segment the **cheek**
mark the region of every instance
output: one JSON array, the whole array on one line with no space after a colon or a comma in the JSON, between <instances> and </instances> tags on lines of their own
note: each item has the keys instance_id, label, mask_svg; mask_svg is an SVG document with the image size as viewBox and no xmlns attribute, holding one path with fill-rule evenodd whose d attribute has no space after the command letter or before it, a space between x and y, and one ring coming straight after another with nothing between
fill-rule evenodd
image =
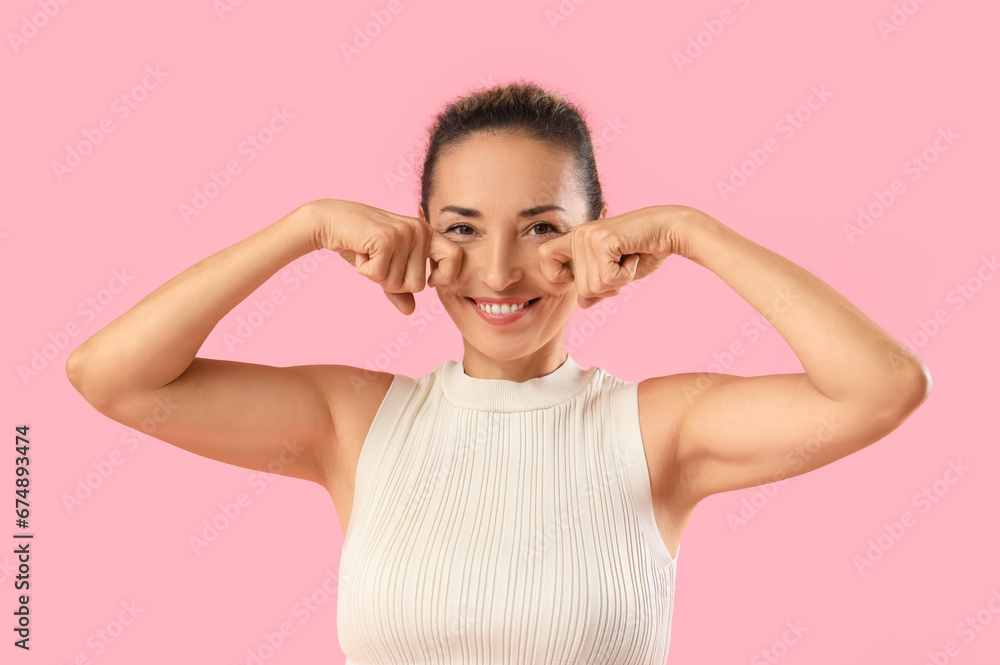
<instances>
[{"instance_id":1,"label":"cheek","mask_svg":"<svg viewBox=\"0 0 1000 665\"><path fill-rule=\"evenodd\" d=\"M447 289L438 291L438 297L443 307L450 317L454 318L471 313L470 307L471 305L463 294L466 289L464 283L456 282L448 286Z\"/></svg>"},{"instance_id":2,"label":"cheek","mask_svg":"<svg viewBox=\"0 0 1000 665\"><path fill-rule=\"evenodd\" d=\"M442 304L447 309L452 310L456 309L458 305L463 304L465 300L464 296L459 295L460 285L457 281L445 287L435 287L438 298Z\"/></svg>"}]
</instances>

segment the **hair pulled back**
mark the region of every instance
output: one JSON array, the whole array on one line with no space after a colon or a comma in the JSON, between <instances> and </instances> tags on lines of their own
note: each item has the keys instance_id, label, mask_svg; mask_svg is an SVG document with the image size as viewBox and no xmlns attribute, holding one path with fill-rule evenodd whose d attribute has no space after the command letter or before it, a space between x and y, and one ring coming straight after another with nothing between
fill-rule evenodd
<instances>
[{"instance_id":1,"label":"hair pulled back","mask_svg":"<svg viewBox=\"0 0 1000 665\"><path fill-rule=\"evenodd\" d=\"M514 82L476 91L452 101L436 117L430 128L427 150L420 176L420 203L426 219L430 220L428 204L431 196L437 164L440 157L476 135L497 130L515 133L538 140L565 151L573 158L575 180L586 201L587 221L597 220L605 203L598 174L591 135L581 110L556 90L546 91L536 84L528 82Z\"/></svg>"}]
</instances>

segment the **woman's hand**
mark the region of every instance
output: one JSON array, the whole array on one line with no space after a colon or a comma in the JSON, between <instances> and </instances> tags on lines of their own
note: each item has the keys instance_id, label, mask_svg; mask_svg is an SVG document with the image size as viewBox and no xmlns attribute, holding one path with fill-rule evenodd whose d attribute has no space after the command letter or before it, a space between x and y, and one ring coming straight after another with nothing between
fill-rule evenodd
<instances>
[{"instance_id":1,"label":"woman's hand","mask_svg":"<svg viewBox=\"0 0 1000 665\"><path fill-rule=\"evenodd\" d=\"M683 230L692 217L702 213L690 207L678 205L660 205L647 207L614 216L583 223L567 234L546 242L538 248L542 274L553 283L575 281L579 306L589 308L606 297L618 295L623 287L632 281L641 279L658 269L668 257L674 254L686 255Z\"/></svg>"},{"instance_id":2,"label":"woman's hand","mask_svg":"<svg viewBox=\"0 0 1000 665\"><path fill-rule=\"evenodd\" d=\"M420 219L396 214L357 202L332 199L322 199L309 204L316 213L316 246L334 251L356 268L358 273L379 284L387 297L403 314L410 315L415 309L414 293L421 291L425 285L436 286L449 283L459 274L463 254L461 248ZM426 271L428 258L431 262L430 276Z\"/></svg>"}]
</instances>

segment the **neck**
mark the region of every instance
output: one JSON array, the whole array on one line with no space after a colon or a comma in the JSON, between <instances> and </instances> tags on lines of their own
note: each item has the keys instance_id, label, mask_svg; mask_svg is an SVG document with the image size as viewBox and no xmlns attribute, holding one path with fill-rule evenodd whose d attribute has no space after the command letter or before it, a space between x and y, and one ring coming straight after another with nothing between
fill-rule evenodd
<instances>
[{"instance_id":1,"label":"neck","mask_svg":"<svg viewBox=\"0 0 1000 665\"><path fill-rule=\"evenodd\" d=\"M506 358L498 358L487 355L467 344L462 363L467 376L483 379L501 379L522 382L550 374L562 365L568 357L568 353L564 346L560 344L551 348L544 348L528 355Z\"/></svg>"}]
</instances>

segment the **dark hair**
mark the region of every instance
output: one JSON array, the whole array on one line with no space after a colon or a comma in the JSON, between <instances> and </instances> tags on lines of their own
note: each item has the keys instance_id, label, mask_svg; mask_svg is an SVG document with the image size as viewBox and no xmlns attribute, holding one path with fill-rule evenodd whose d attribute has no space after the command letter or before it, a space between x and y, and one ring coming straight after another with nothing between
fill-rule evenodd
<instances>
[{"instance_id":1,"label":"dark hair","mask_svg":"<svg viewBox=\"0 0 1000 665\"><path fill-rule=\"evenodd\" d=\"M573 157L575 180L587 203L587 221L597 220L605 203L597 170L591 135L580 108L564 98L558 90L546 91L531 82L515 82L476 91L452 101L438 114L429 131L429 143L420 176L420 204L426 219L430 220L428 205L439 157L477 134L493 130L503 130L546 142L556 148L563 149Z\"/></svg>"}]
</instances>

